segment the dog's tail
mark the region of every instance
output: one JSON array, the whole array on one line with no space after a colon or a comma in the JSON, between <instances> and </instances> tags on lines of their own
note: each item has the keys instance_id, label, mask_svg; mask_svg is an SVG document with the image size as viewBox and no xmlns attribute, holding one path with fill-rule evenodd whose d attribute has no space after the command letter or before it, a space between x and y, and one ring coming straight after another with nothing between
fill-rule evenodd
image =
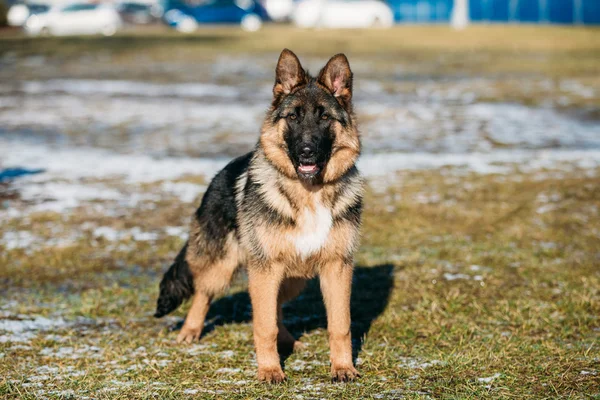
<instances>
[{"instance_id":1,"label":"dog's tail","mask_svg":"<svg viewBox=\"0 0 600 400\"><path fill-rule=\"evenodd\" d=\"M153 317L160 318L168 314L176 309L181 305L183 301L192 296L194 292L193 276L185 257L187 246L187 242L176 258L174 262L164 275L160 284L160 290L159 297L157 301L157 309Z\"/></svg>"}]
</instances>

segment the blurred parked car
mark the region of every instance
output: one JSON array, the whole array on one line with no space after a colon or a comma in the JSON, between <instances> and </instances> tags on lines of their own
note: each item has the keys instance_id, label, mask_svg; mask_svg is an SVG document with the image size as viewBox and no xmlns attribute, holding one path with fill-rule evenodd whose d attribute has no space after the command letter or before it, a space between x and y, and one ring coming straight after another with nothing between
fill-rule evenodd
<instances>
[{"instance_id":1,"label":"blurred parked car","mask_svg":"<svg viewBox=\"0 0 600 400\"><path fill-rule=\"evenodd\" d=\"M294 7L294 0L262 0L261 4L262 4L266 11L270 19L277 21L283 21L291 17Z\"/></svg>"},{"instance_id":2,"label":"blurred parked car","mask_svg":"<svg viewBox=\"0 0 600 400\"><path fill-rule=\"evenodd\" d=\"M53 6L45 13L41 13L30 16L27 20L25 27L26 32L31 35L74 35L101 34L106 36L110 36L116 33L122 25L121 19L118 13L113 6L109 5L79 2Z\"/></svg>"},{"instance_id":3,"label":"blurred parked car","mask_svg":"<svg viewBox=\"0 0 600 400\"><path fill-rule=\"evenodd\" d=\"M40 4L30 3L28 4L18 3L9 8L7 15L7 21L9 26L13 26L18 27L23 26L31 15L47 12L50 8L50 6L46 4Z\"/></svg>"},{"instance_id":4,"label":"blurred parked car","mask_svg":"<svg viewBox=\"0 0 600 400\"><path fill-rule=\"evenodd\" d=\"M304 0L298 4L293 14L292 18L295 24L301 27L346 28L389 27L393 26L394 20L393 13L389 6L381 1L375 0Z\"/></svg>"},{"instance_id":5,"label":"blurred parked car","mask_svg":"<svg viewBox=\"0 0 600 400\"><path fill-rule=\"evenodd\" d=\"M151 4L136 2L123 2L116 5L116 8L120 15L122 20L125 22L133 24L148 24L160 21L160 19L163 15L163 8L158 4Z\"/></svg>"},{"instance_id":6,"label":"blurred parked car","mask_svg":"<svg viewBox=\"0 0 600 400\"><path fill-rule=\"evenodd\" d=\"M260 29L266 17L266 13L263 7L254 0L172 0L166 2L164 19L167 24L182 32L192 32L197 29L199 24L239 24L244 30L251 31L256 31Z\"/></svg>"}]
</instances>

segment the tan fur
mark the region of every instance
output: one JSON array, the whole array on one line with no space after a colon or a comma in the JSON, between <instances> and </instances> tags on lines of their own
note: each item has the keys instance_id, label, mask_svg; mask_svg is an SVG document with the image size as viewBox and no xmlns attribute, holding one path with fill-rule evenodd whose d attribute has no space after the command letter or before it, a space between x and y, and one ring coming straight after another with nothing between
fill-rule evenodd
<instances>
[{"instance_id":1,"label":"tan fur","mask_svg":"<svg viewBox=\"0 0 600 400\"><path fill-rule=\"evenodd\" d=\"M244 256L240 249L237 241L231 234L227 239L224 250L224 256L218 260L212 260L205 256L196 249L196 242L191 242L186 255L186 259L194 276L195 292L191 307L186 317L185 322L177 338L177 342L183 342L190 343L194 340L198 339L204 327L204 323L212 298L221 293L227 289L233 276L243 260ZM197 231L196 240L201 232ZM194 222L192 229L194 232Z\"/></svg>"},{"instance_id":2,"label":"tan fur","mask_svg":"<svg viewBox=\"0 0 600 400\"><path fill-rule=\"evenodd\" d=\"M353 265L339 260L330 262L321 270L320 279L322 291L327 313L330 348L331 371L332 377L340 381L351 380L355 378L358 374L352 363L352 350L350 330L350 304L352 273Z\"/></svg>"},{"instance_id":3,"label":"tan fur","mask_svg":"<svg viewBox=\"0 0 600 400\"><path fill-rule=\"evenodd\" d=\"M355 188L351 186L346 196L337 197L334 207L333 200L336 188L332 185L307 186L297 179L290 179L277 173L266 163L256 162L260 171L259 176L265 187L264 198L275 209L295 221L295 227L279 227L275 229L270 225L259 224L255 221L241 221L240 225L241 230L253 230L255 235L242 235L242 245L247 248L255 248L256 253L267 255L269 260L280 261L286 264L286 276L310 279L318 274L320 266L333 259L343 259L351 256L358 243L359 233L355 227L343 222L333 226L326 243L319 252L306 259L300 258L294 245L288 238L296 234L304 228L303 210L307 208L313 210L318 202L330 208L334 218L352 201L358 196L362 195L362 180ZM258 240L258 249L254 243L248 241L251 236Z\"/></svg>"},{"instance_id":4,"label":"tan fur","mask_svg":"<svg viewBox=\"0 0 600 400\"><path fill-rule=\"evenodd\" d=\"M278 330L278 301L280 286L284 276L284 264L273 263L268 269L250 264L248 268L249 282L249 291L252 303L253 315L253 331L258 367L258 379L269 382L280 382L284 380L285 376L280 366L277 346Z\"/></svg>"},{"instance_id":5,"label":"tan fur","mask_svg":"<svg viewBox=\"0 0 600 400\"><path fill-rule=\"evenodd\" d=\"M280 172L291 179L295 179L297 175L296 171L286 151L286 145L283 139L283 132L285 125L285 120L281 120L277 125L273 126L270 122L266 121L263 125L262 132L260 138L261 146L264 150L268 160L270 160L274 167Z\"/></svg>"},{"instance_id":6,"label":"tan fur","mask_svg":"<svg viewBox=\"0 0 600 400\"><path fill-rule=\"evenodd\" d=\"M344 381L353 379L359 375L353 365L350 332L350 300L353 254L358 245L360 218L360 210L354 220L345 214L353 207L359 210L362 199L363 182L354 166L360 152L360 138L350 104L352 75L344 55L334 56L321 73L321 87L335 96L347 108L350 121L344 122L333 121L335 134L331 155L324 169L322 183L311 183L300 180L288 153L284 137L286 122L283 118L273 125L268 116L263 125L258 148L253 153L248 168L235 179L235 200L237 208L236 232L229 235L225 241L212 241L205 237L198 223L193 222L186 257L194 280L195 294L192 306L178 340L188 342L200 336L210 300L226 288L240 265L247 266L253 314L253 328L259 379L268 382L279 382L286 378L279 363L278 344L296 348L299 344L283 325L283 304L298 295L304 287L306 280L319 275L327 314L331 356L331 373L333 378ZM274 92L276 98L293 92L308 81L295 55L285 49L280 58ZM322 234L316 246L308 239L307 251L301 248L308 233ZM244 190L250 182L256 188L251 197ZM315 224L327 227L320 232L315 232ZM253 208L258 202L262 208Z\"/></svg>"},{"instance_id":7,"label":"tan fur","mask_svg":"<svg viewBox=\"0 0 600 400\"><path fill-rule=\"evenodd\" d=\"M351 126L345 129L340 123L336 121L334 127L336 134L333 146L332 156L326 165L323 178L324 183L331 183L338 179L354 165L360 153L360 137L354 120ZM285 121L281 119L277 125L272 125L269 121L265 121L260 139L261 147L263 148L266 157L276 169L287 177L293 180L297 180L297 174L293 165L286 151L286 146L283 137L283 132L285 128Z\"/></svg>"},{"instance_id":8,"label":"tan fur","mask_svg":"<svg viewBox=\"0 0 600 400\"><path fill-rule=\"evenodd\" d=\"M324 182L329 183L334 181L348 171L348 169L354 165L360 153L360 142L358 134L355 130L349 130L343 129L341 125L336 122L335 124L336 136L333 146L332 156L326 166L324 174Z\"/></svg>"}]
</instances>

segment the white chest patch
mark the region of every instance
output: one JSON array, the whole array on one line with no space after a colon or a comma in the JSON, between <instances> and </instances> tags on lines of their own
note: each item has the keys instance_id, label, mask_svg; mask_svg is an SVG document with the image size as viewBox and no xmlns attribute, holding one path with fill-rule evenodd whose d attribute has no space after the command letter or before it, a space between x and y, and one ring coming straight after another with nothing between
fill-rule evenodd
<instances>
[{"instance_id":1,"label":"white chest patch","mask_svg":"<svg viewBox=\"0 0 600 400\"><path fill-rule=\"evenodd\" d=\"M318 203L314 211L306 208L299 222L296 234L289 234L289 239L292 240L300 256L305 258L319 251L325 244L329 236L333 221L330 210Z\"/></svg>"}]
</instances>

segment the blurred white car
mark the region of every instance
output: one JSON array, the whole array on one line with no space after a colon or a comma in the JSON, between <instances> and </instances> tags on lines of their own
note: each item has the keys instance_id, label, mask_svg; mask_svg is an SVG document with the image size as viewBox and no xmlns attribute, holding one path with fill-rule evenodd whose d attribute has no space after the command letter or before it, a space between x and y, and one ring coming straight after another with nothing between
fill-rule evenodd
<instances>
[{"instance_id":1,"label":"blurred white car","mask_svg":"<svg viewBox=\"0 0 600 400\"><path fill-rule=\"evenodd\" d=\"M9 26L19 27L24 25L29 17L32 15L40 13L44 13L49 10L50 6L46 4L26 4L18 3L11 6L7 14L7 21Z\"/></svg>"},{"instance_id":2,"label":"blurred white car","mask_svg":"<svg viewBox=\"0 0 600 400\"><path fill-rule=\"evenodd\" d=\"M390 27L394 24L393 13L389 6L381 1L375 0L304 0L298 4L292 16L294 23L300 27L347 28Z\"/></svg>"},{"instance_id":3,"label":"blurred white car","mask_svg":"<svg viewBox=\"0 0 600 400\"><path fill-rule=\"evenodd\" d=\"M268 15L272 20L277 21L283 21L289 18L294 9L294 0L264 0L262 3Z\"/></svg>"},{"instance_id":4,"label":"blurred white car","mask_svg":"<svg viewBox=\"0 0 600 400\"><path fill-rule=\"evenodd\" d=\"M84 2L70 3L51 7L46 13L35 14L30 16L25 24L25 31L31 35L86 35L101 34L106 36L110 36L116 33L122 27L122 21L117 11L113 6L104 4L96 4Z\"/></svg>"}]
</instances>

